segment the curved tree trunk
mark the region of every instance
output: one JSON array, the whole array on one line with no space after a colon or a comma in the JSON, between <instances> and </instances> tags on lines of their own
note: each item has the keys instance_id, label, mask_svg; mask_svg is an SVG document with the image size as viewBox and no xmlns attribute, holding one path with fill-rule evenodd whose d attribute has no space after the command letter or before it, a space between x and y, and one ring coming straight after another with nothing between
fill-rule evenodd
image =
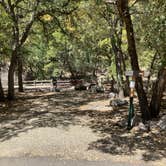
<instances>
[{"instance_id":1,"label":"curved tree trunk","mask_svg":"<svg viewBox=\"0 0 166 166\"><path fill-rule=\"evenodd\" d=\"M151 100L150 105L151 116L154 118L158 117L158 116L160 112L161 100L163 95L164 89L165 91L166 81L166 67L164 68L163 68L159 71L157 80L154 85L153 88L152 96Z\"/></svg>"},{"instance_id":2,"label":"curved tree trunk","mask_svg":"<svg viewBox=\"0 0 166 166\"><path fill-rule=\"evenodd\" d=\"M128 47L128 51L131 61L132 70L136 71L140 71L136 49L134 33L133 26L130 13L129 14L128 0L118 0L117 3L119 13L125 24L126 28L127 35ZM142 115L142 117L144 121L149 120L151 118L146 94L143 88L143 82L141 77L136 77L136 89L138 96L140 108Z\"/></svg>"}]
</instances>

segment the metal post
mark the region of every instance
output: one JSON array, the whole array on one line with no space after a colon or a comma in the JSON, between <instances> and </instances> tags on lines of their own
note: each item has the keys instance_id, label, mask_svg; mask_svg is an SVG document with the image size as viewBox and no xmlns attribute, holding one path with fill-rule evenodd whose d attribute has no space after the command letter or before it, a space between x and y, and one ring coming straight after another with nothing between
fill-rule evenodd
<instances>
[{"instance_id":1,"label":"metal post","mask_svg":"<svg viewBox=\"0 0 166 166\"><path fill-rule=\"evenodd\" d=\"M135 77L133 76L131 81L130 82L130 102L128 113L129 111L128 118L128 124L127 128L130 129L133 127L134 113L134 106L133 102L134 94L135 81Z\"/></svg>"},{"instance_id":2,"label":"metal post","mask_svg":"<svg viewBox=\"0 0 166 166\"><path fill-rule=\"evenodd\" d=\"M128 124L127 128L130 129L132 128L134 124L133 123L135 116L134 110L134 106L133 101L134 97L135 81L135 77L147 77L151 74L150 73L149 71L134 71L130 70L132 71L127 71L126 70L125 75L132 78L130 82L130 103L129 108L128 112L129 110L128 119Z\"/></svg>"}]
</instances>

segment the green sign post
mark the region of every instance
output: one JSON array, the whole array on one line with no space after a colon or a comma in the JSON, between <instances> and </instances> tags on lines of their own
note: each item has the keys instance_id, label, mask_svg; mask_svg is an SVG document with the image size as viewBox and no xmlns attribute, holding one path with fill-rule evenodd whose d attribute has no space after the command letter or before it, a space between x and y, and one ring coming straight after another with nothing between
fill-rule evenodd
<instances>
[{"instance_id":1,"label":"green sign post","mask_svg":"<svg viewBox=\"0 0 166 166\"><path fill-rule=\"evenodd\" d=\"M133 101L134 97L135 83L135 78L138 77L145 76L143 77L148 77L150 73L149 72L139 71L126 71L125 75L130 77L132 78L130 82L130 99L128 113L128 122L127 127L129 130L133 127L134 123L135 116L134 105Z\"/></svg>"}]
</instances>

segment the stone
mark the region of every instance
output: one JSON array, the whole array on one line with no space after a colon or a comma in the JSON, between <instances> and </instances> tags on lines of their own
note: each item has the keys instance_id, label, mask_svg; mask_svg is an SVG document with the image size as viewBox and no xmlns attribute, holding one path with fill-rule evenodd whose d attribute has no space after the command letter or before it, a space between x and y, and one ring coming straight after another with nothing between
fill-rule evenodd
<instances>
[{"instance_id":1,"label":"stone","mask_svg":"<svg viewBox=\"0 0 166 166\"><path fill-rule=\"evenodd\" d=\"M118 107L125 105L129 104L128 103L126 100L116 99L112 100L111 99L110 104L111 106Z\"/></svg>"},{"instance_id":2,"label":"stone","mask_svg":"<svg viewBox=\"0 0 166 166\"><path fill-rule=\"evenodd\" d=\"M133 133L136 133L140 130L138 126L134 126L130 131Z\"/></svg>"},{"instance_id":3,"label":"stone","mask_svg":"<svg viewBox=\"0 0 166 166\"><path fill-rule=\"evenodd\" d=\"M117 93L111 92L110 94L109 92L108 98L113 99L115 99L117 97Z\"/></svg>"},{"instance_id":4,"label":"stone","mask_svg":"<svg viewBox=\"0 0 166 166\"><path fill-rule=\"evenodd\" d=\"M140 130L145 131L147 131L147 128L141 121L138 126Z\"/></svg>"}]
</instances>

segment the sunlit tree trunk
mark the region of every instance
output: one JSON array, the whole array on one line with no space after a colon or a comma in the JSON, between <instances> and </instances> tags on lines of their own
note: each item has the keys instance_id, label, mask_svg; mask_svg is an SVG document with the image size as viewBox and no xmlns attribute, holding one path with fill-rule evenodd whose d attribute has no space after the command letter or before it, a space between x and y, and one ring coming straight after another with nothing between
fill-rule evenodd
<instances>
[{"instance_id":1,"label":"sunlit tree trunk","mask_svg":"<svg viewBox=\"0 0 166 166\"><path fill-rule=\"evenodd\" d=\"M132 70L136 71L140 71L138 60L138 59L135 42L135 38L134 33L133 26L130 13L129 14L128 0L118 0L117 3L119 13L125 24L127 34L128 48L128 52L130 57ZM149 118L151 118L146 94L143 88L143 82L141 77L136 77L136 89L138 96L140 108L142 115L143 120L146 121L151 119Z\"/></svg>"}]
</instances>

